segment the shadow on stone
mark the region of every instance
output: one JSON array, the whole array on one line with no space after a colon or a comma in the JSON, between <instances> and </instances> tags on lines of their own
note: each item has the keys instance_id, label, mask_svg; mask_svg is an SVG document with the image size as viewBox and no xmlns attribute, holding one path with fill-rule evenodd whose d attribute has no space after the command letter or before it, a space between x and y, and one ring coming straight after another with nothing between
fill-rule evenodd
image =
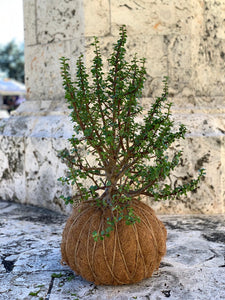
<instances>
[{"instance_id":1,"label":"shadow on stone","mask_svg":"<svg viewBox=\"0 0 225 300\"><path fill-rule=\"evenodd\" d=\"M7 273L11 272L13 270L14 266L16 260L7 260L7 256L6 255L1 257L2 261L2 263Z\"/></svg>"},{"instance_id":2,"label":"shadow on stone","mask_svg":"<svg viewBox=\"0 0 225 300\"><path fill-rule=\"evenodd\" d=\"M211 242L224 243L225 243L225 233L221 232L216 232L212 233L209 233L201 235L207 240Z\"/></svg>"}]
</instances>

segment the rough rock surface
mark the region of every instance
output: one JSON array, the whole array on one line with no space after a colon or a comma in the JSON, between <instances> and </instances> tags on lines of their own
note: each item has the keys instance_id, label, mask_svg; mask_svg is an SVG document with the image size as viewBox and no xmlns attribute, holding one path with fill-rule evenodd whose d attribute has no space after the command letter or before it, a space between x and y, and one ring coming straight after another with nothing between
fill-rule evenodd
<instances>
[{"instance_id":1,"label":"rough rock surface","mask_svg":"<svg viewBox=\"0 0 225 300\"><path fill-rule=\"evenodd\" d=\"M66 220L66 216L45 209L2 201L0 207L0 300L28 300L32 299L55 300L80 299L89 300L103 300L107 299L128 300L136 299L143 300L162 300L168 298L172 300L192 300L225 299L225 217L221 215L213 216L194 215L184 216L172 216L161 215L160 218L166 226L168 231L167 253L162 262L158 271L154 273L152 278L145 280L138 284L118 287L106 286L97 286L78 277L66 267L60 265L60 245L62 229Z\"/></svg>"},{"instance_id":2,"label":"rough rock surface","mask_svg":"<svg viewBox=\"0 0 225 300\"><path fill-rule=\"evenodd\" d=\"M145 93L146 97L158 96L158 91L162 92L160 86L163 75L169 76L176 103L180 101L182 106L195 103L213 107L212 101L223 105L223 98L225 91L225 69L224 65L225 55L225 43L224 16L225 0L216 1L208 0L164 0L160 1L152 0L101 0L97 1L89 0L56 0L49 2L42 0L28 0L24 1L26 72L26 83L28 90L28 94L32 100L61 99L63 94L59 69L59 57L63 55L76 59L80 53L85 51L85 58L88 62L90 58L90 37L99 36L102 47L104 60L109 53L112 43L118 35L118 29L122 24L126 24L129 38L128 45L130 53L136 53L147 58L147 81Z\"/></svg>"},{"instance_id":3,"label":"rough rock surface","mask_svg":"<svg viewBox=\"0 0 225 300\"><path fill-rule=\"evenodd\" d=\"M63 206L63 202L59 197L63 194L71 193L71 188L68 186L64 186L56 180L65 174L67 167L63 164L58 156L59 151L69 146L67 139L72 136L72 130L73 126L68 116L63 113L63 106L60 106L60 113L59 108L49 101L44 102L35 102L36 106L31 102L26 102L25 109L21 115L16 115L7 122L0 120L0 199L9 200L13 200L22 203L29 203L33 205L46 207L47 208L60 211ZM46 115L46 109L51 109L51 114ZM26 110L32 110L32 115L28 115ZM20 110L15 113L19 114Z\"/></svg>"},{"instance_id":4,"label":"rough rock surface","mask_svg":"<svg viewBox=\"0 0 225 300\"><path fill-rule=\"evenodd\" d=\"M56 180L66 174L67 167L58 156L58 151L70 146L67 140L73 133L73 125L68 116L70 112L63 102L40 101L27 101L8 121L0 120L0 199L8 200L35 205L58 211L64 210L63 201L59 198L62 194L66 196L72 194L72 188L62 184ZM187 138L173 145L173 149L183 150L183 157L179 167L175 169L170 179L172 183L179 184L186 180L196 177L200 168L206 168L206 176L202 182L197 193L188 193L188 196L176 201L167 201L158 203L147 199L157 213L166 214L188 214L192 213L209 214L225 213L225 207L225 135L225 114L215 114L208 115L206 111L200 110L194 114L181 110L174 110L173 114L176 124L184 122L188 129ZM143 107L150 105L143 98Z\"/></svg>"},{"instance_id":5,"label":"rough rock surface","mask_svg":"<svg viewBox=\"0 0 225 300\"><path fill-rule=\"evenodd\" d=\"M170 180L177 184L196 175L198 168L205 168L207 175L197 193L189 194L185 201L167 201L163 203L150 203L158 213L185 214L189 213L214 214L225 212L225 113L224 101L225 97L225 0L158 0L54 0L50 1L40 0L25 0L24 5L25 47L25 66L27 95L29 100L22 104L12 117L0 121L0 199L9 200L41 206L60 211L63 207L60 194L71 195L71 189L57 183L57 178L66 174L66 168L57 156L57 151L68 145L66 139L72 135L72 126L65 110L59 59L62 55L71 58L71 72L75 73L75 63L80 53L84 53L84 58L88 69L94 54L91 45L94 36L99 37L103 59L106 63L113 44L117 39L120 25L126 24L128 33L127 52L129 59L134 53L146 58L147 77L142 102L146 110L153 99L161 95L163 76L169 76L169 101L173 101L176 122L180 121L185 124L190 132L181 147L184 151L184 157L181 162L181 166Z\"/></svg>"}]
</instances>

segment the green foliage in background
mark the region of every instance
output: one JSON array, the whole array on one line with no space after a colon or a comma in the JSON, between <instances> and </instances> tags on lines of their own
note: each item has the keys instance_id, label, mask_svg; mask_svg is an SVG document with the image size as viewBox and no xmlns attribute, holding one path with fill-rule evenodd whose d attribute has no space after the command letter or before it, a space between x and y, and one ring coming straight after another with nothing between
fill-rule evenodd
<instances>
[{"instance_id":1,"label":"green foliage in background","mask_svg":"<svg viewBox=\"0 0 225 300\"><path fill-rule=\"evenodd\" d=\"M13 41L12 41L4 46L0 46L0 71L4 72L6 77L17 80L18 81L23 83L24 81L24 46L19 46Z\"/></svg>"}]
</instances>

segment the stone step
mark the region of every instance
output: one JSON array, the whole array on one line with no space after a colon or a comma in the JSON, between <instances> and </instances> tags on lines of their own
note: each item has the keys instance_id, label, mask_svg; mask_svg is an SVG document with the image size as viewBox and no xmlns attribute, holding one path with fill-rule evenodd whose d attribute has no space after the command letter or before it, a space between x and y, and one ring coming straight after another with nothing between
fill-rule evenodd
<instances>
[{"instance_id":1,"label":"stone step","mask_svg":"<svg viewBox=\"0 0 225 300\"><path fill-rule=\"evenodd\" d=\"M168 231L167 252L161 263L159 270L154 272L152 277L137 284L125 286L96 286L73 273L69 268L60 264L61 257L60 250L61 234L67 216L45 209L11 202L0 201L0 300L27 300L34 299L57 300L76 299L89 300L122 299L126 300L137 299L142 300L149 299L196 300L221 299L225 299L225 283L224 270L225 266L224 255L225 227L225 219L224 215L211 216L199 215L180 216L174 215L160 215L159 217L165 224Z\"/></svg>"}]
</instances>

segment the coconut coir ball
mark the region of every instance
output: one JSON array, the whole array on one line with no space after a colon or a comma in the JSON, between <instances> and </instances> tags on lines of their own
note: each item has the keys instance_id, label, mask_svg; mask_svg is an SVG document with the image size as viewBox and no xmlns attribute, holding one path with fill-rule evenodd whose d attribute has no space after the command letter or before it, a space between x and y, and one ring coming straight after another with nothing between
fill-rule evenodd
<instances>
[{"instance_id":1,"label":"coconut coir ball","mask_svg":"<svg viewBox=\"0 0 225 300\"><path fill-rule=\"evenodd\" d=\"M137 200L133 200L129 206L133 208L135 215L139 216L141 221L131 225L126 225L124 220L119 221L115 226L109 237L106 237L102 240L95 241L92 235L93 231L100 232L108 227L107 218L112 218L112 213L111 209L103 209L96 206L92 206L88 203L82 203L74 209L66 224L63 233L61 246L62 262L70 266L70 268L87 280L93 282L97 285L118 285L135 283L151 276L154 270L158 268L162 257L166 252L166 239L167 233L163 224L156 216L153 210L147 205Z\"/></svg>"}]
</instances>

